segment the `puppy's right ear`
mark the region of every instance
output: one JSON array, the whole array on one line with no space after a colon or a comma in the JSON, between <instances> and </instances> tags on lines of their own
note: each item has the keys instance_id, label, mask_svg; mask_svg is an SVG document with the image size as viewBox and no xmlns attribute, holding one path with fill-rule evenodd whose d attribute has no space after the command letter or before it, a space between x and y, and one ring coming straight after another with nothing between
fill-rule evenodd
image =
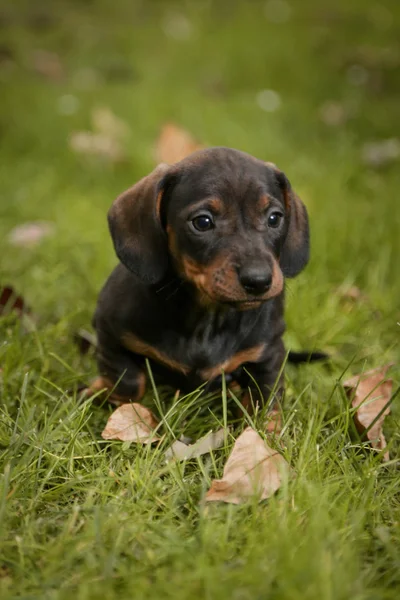
<instances>
[{"instance_id":1,"label":"puppy's right ear","mask_svg":"<svg viewBox=\"0 0 400 600\"><path fill-rule=\"evenodd\" d=\"M168 269L168 252L167 239L161 223L161 205L166 184L171 167L166 164L159 164L154 171L119 196L114 202L108 214L108 222L116 253L121 262L144 281L151 284L156 283L162 279Z\"/></svg>"}]
</instances>

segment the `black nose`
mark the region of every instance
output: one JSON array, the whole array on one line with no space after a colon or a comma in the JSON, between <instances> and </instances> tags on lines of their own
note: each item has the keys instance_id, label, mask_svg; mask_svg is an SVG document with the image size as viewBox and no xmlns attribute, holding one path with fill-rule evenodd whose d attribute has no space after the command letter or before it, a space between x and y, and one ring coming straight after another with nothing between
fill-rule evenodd
<instances>
[{"instance_id":1,"label":"black nose","mask_svg":"<svg viewBox=\"0 0 400 600\"><path fill-rule=\"evenodd\" d=\"M239 279L242 286L248 293L255 295L260 295L266 292L271 287L272 281L272 273L268 267L263 265L263 267L251 265L250 266L242 268L239 273Z\"/></svg>"}]
</instances>

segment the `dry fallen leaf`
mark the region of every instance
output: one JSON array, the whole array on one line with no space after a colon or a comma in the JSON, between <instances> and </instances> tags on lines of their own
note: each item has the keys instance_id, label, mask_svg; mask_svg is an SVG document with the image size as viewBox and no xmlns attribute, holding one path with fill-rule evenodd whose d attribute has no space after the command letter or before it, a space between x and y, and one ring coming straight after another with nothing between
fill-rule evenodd
<instances>
[{"instance_id":1,"label":"dry fallen leaf","mask_svg":"<svg viewBox=\"0 0 400 600\"><path fill-rule=\"evenodd\" d=\"M123 441L131 441L144 444L151 443L160 440L160 437L153 432L158 425L158 422L150 410L139 403L133 403L131 404L123 404L112 413L108 420L105 428L101 435L105 439L117 439Z\"/></svg>"},{"instance_id":2,"label":"dry fallen leaf","mask_svg":"<svg viewBox=\"0 0 400 600\"><path fill-rule=\"evenodd\" d=\"M37 245L41 240L54 234L54 224L42 221L31 222L16 226L8 233L8 240L12 245L22 247L31 247Z\"/></svg>"},{"instance_id":3,"label":"dry fallen leaf","mask_svg":"<svg viewBox=\"0 0 400 600\"><path fill-rule=\"evenodd\" d=\"M248 426L237 440L225 466L222 479L213 481L210 488L205 497L205 501L222 501L235 504L243 503L256 494L261 501L271 496L280 488L283 473L289 471L289 465L277 451L269 447L257 432Z\"/></svg>"},{"instance_id":4,"label":"dry fallen leaf","mask_svg":"<svg viewBox=\"0 0 400 600\"><path fill-rule=\"evenodd\" d=\"M166 460L176 459L177 460L187 460L201 456L219 448L224 444L225 433L224 429L221 429L216 432L211 432L200 439L195 443L191 445L188 445L179 440L177 440L166 450L165 455Z\"/></svg>"},{"instance_id":5,"label":"dry fallen leaf","mask_svg":"<svg viewBox=\"0 0 400 600\"><path fill-rule=\"evenodd\" d=\"M200 145L192 136L192 135L184 129L172 123L166 123L163 127L156 143L155 152L156 162L172 164L178 162L197 150L201 149L205 146Z\"/></svg>"},{"instance_id":6,"label":"dry fallen leaf","mask_svg":"<svg viewBox=\"0 0 400 600\"><path fill-rule=\"evenodd\" d=\"M352 407L357 409L354 415L354 419L357 429L363 435L377 417L381 411L383 411L372 427L367 432L367 438L370 440L372 447L378 450L384 450L387 444L382 429L385 416L390 413L390 405L383 410L390 399L393 385L392 379L386 379L386 373L393 364L390 364L352 377L343 383L348 395L352 400ZM389 460L389 453L385 451L384 456L385 461Z\"/></svg>"}]
</instances>

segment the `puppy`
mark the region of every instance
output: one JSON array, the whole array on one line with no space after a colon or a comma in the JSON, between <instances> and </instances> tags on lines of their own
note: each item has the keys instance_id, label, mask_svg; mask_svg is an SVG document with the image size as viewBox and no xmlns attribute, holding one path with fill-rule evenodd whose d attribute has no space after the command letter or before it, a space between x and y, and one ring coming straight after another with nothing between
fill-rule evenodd
<instances>
[{"instance_id":1,"label":"puppy","mask_svg":"<svg viewBox=\"0 0 400 600\"><path fill-rule=\"evenodd\" d=\"M282 366L286 355L282 339L284 328L284 278L296 276L306 266L309 256L309 232L307 212L302 202L294 193L286 176L275 166L233 149L218 147L199 151L171 166L162 164L115 200L109 212L110 231L120 263L112 273L100 294L94 320L98 341L98 366L100 375L91 386L91 392L107 388L116 402L139 401L144 394L146 381L146 358L150 359L152 371L157 380L186 392L206 383L206 389L211 390L220 385L222 372L250 393L254 402L264 403L270 399L272 390L279 396L283 388Z\"/></svg>"}]
</instances>

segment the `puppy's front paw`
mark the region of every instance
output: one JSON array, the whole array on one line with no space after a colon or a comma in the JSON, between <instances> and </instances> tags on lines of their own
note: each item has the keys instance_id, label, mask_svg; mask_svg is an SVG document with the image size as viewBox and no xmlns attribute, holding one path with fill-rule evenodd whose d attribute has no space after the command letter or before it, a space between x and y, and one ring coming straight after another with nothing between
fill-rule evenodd
<instances>
[{"instance_id":1,"label":"puppy's front paw","mask_svg":"<svg viewBox=\"0 0 400 600\"><path fill-rule=\"evenodd\" d=\"M115 385L108 379L102 376L97 376L87 387L83 387L79 390L83 400L85 400L93 397L93 404L103 404L107 402L115 406L117 406L134 401L134 398L129 396L121 396L114 391Z\"/></svg>"}]
</instances>

